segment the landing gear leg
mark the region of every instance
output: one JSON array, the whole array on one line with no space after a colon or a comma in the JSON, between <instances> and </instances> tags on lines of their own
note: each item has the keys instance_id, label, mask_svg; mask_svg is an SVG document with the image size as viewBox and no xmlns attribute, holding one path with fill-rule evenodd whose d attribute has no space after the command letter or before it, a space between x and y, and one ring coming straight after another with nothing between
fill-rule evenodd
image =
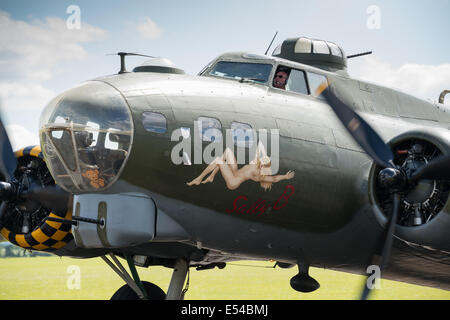
<instances>
[{"instance_id":1,"label":"landing gear leg","mask_svg":"<svg viewBox=\"0 0 450 320\"><path fill-rule=\"evenodd\" d=\"M110 253L111 261L105 256L100 257L127 283L119 289L111 298L111 300L140 300L144 299L157 300L164 300L166 296L163 290L154 284L147 282L141 282L137 273L133 260L130 256L125 254L132 276L131 277L114 254Z\"/></svg>"},{"instance_id":2,"label":"landing gear leg","mask_svg":"<svg viewBox=\"0 0 450 320\"><path fill-rule=\"evenodd\" d=\"M169 286L167 294L166 300L184 300L184 294L186 290L183 290L185 280L189 270L189 262L183 259L178 259L175 264L171 280ZM189 284L189 277L188 282Z\"/></svg>"}]
</instances>

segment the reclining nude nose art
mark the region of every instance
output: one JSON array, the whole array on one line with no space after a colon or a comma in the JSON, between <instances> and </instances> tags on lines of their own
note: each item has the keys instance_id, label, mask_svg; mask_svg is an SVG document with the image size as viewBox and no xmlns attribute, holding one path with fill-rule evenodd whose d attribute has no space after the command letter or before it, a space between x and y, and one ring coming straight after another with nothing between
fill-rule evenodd
<instances>
[{"instance_id":1,"label":"reclining nude nose art","mask_svg":"<svg viewBox=\"0 0 450 320\"><path fill-rule=\"evenodd\" d=\"M238 168L236 157L230 148L226 148L222 156L215 158L197 178L186 184L189 186L210 183L214 181L215 175L220 171L226 183L227 188L231 190L235 190L244 182L248 180L259 182L261 187L265 190L270 190L273 183L279 182L279 181L292 179L294 176L294 171L289 171L285 174L281 175L272 175L271 164L270 157L267 156L264 146L260 143L257 148L255 158L248 165Z\"/></svg>"}]
</instances>

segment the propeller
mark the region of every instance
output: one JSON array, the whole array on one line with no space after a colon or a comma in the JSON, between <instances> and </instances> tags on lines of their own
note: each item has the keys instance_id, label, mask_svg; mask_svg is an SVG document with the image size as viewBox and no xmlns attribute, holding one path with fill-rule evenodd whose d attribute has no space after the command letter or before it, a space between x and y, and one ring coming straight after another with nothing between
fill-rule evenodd
<instances>
[{"instance_id":1,"label":"propeller","mask_svg":"<svg viewBox=\"0 0 450 320\"><path fill-rule=\"evenodd\" d=\"M340 100L329 90L328 87L318 87L322 92L322 94L328 103L332 108L341 122L342 122L354 139L369 156L379 165L386 168L388 167L395 168L393 161L393 155L390 147L386 145L376 132L371 128L369 124L365 121L354 111Z\"/></svg>"},{"instance_id":2,"label":"propeller","mask_svg":"<svg viewBox=\"0 0 450 320\"><path fill-rule=\"evenodd\" d=\"M387 226L377 242L377 246L375 251L372 256L372 265L377 265L379 269L381 274L387 264L389 258L392 245L395 226L397 219L400 202L400 195L395 192L393 200L393 209ZM361 297L362 300L366 300L371 291L366 280Z\"/></svg>"},{"instance_id":3,"label":"propeller","mask_svg":"<svg viewBox=\"0 0 450 320\"><path fill-rule=\"evenodd\" d=\"M381 273L386 266L389 258L393 240L395 226L399 210L401 193L407 191L410 186L423 179L445 179L450 180L450 156L445 156L439 157L412 173L408 175L399 167L395 166L392 150L371 127L371 126L350 107L339 99L331 90L327 82L323 82L318 88L316 92L316 96L322 95L353 138L358 144L379 166L383 168L379 173L377 179L380 186L390 191L393 195L393 205L392 212L389 217L384 231L376 243L375 251L372 256L371 265L377 264ZM368 286L366 280L361 298L367 299L371 290Z\"/></svg>"},{"instance_id":4,"label":"propeller","mask_svg":"<svg viewBox=\"0 0 450 320\"><path fill-rule=\"evenodd\" d=\"M14 171L17 166L17 160L13 152L11 144L4 126L0 119L0 146L1 150L0 161L0 174L5 178L10 181L14 176ZM0 182L0 200L12 199L14 192L14 190L11 184L7 182ZM3 200L0 206L0 221L6 209L6 204Z\"/></svg>"},{"instance_id":5,"label":"propeller","mask_svg":"<svg viewBox=\"0 0 450 320\"><path fill-rule=\"evenodd\" d=\"M57 185L52 185L45 188L32 188L32 189L22 193L21 196L22 198L27 199L38 202L46 208L51 208L59 212L63 212L67 211L67 205L69 201L70 194L62 189Z\"/></svg>"},{"instance_id":6,"label":"propeller","mask_svg":"<svg viewBox=\"0 0 450 320\"><path fill-rule=\"evenodd\" d=\"M1 145L0 166L0 172L7 181L0 181L0 201L2 201L0 208L0 223L9 202L16 202L24 205L27 210L34 210L41 206L45 208L59 212L66 212L67 210L70 194L56 185L44 186L40 183L26 179L26 181L18 181L13 174L18 166L18 162L12 149L11 144L2 121L0 119L0 141Z\"/></svg>"},{"instance_id":7,"label":"propeller","mask_svg":"<svg viewBox=\"0 0 450 320\"><path fill-rule=\"evenodd\" d=\"M416 181L421 179L440 180L450 180L450 156L442 156L429 162L427 166L422 167L418 170L414 172L410 178L411 181Z\"/></svg>"},{"instance_id":8,"label":"propeller","mask_svg":"<svg viewBox=\"0 0 450 320\"><path fill-rule=\"evenodd\" d=\"M17 160L13 152L11 144L6 132L5 128L0 119L0 146L1 144L0 172L7 180L11 180L14 176L14 172L17 166Z\"/></svg>"}]
</instances>

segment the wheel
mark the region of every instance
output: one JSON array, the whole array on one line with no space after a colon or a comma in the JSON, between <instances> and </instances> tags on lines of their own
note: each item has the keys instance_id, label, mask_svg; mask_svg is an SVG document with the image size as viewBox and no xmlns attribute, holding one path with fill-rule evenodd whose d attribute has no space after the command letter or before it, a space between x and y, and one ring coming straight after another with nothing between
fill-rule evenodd
<instances>
[{"instance_id":1,"label":"wheel","mask_svg":"<svg viewBox=\"0 0 450 320\"><path fill-rule=\"evenodd\" d=\"M148 300L165 300L166 296L165 292L160 288L156 285L150 282L142 281L142 285L143 284L147 293ZM138 296L133 289L132 289L126 284L118 289L111 298L110 300L140 300Z\"/></svg>"}]
</instances>

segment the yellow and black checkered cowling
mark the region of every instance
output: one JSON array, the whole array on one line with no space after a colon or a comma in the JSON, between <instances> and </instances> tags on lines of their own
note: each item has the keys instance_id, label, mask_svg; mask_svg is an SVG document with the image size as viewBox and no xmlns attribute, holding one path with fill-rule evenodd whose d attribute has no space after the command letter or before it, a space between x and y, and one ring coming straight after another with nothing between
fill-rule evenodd
<instances>
[{"instance_id":1,"label":"yellow and black checkered cowling","mask_svg":"<svg viewBox=\"0 0 450 320\"><path fill-rule=\"evenodd\" d=\"M25 234L17 234L2 226L0 232L5 239L16 245L26 249L51 252L55 251L63 247L73 240L73 236L71 232L71 225L66 223L57 222L44 220L40 225L30 232ZM15 152L16 157L19 158L28 156L43 159L43 157L40 146L31 146L19 150ZM49 217L61 218L71 220L72 214L70 207L66 213L49 212Z\"/></svg>"}]
</instances>

